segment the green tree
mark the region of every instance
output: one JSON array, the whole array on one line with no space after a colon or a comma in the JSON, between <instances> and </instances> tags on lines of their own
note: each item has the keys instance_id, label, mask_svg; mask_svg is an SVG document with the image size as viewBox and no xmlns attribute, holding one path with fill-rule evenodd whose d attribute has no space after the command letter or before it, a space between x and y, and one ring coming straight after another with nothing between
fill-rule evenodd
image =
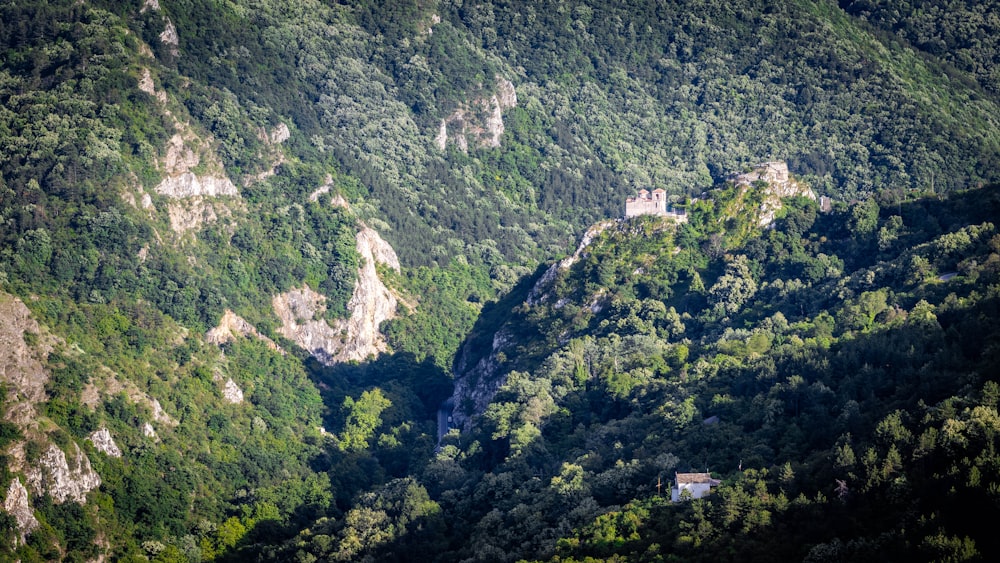
<instances>
[{"instance_id":1,"label":"green tree","mask_svg":"<svg viewBox=\"0 0 1000 563\"><path fill-rule=\"evenodd\" d=\"M378 387L371 390L364 391L357 400L348 396L344 400L341 410L347 413L344 428L339 438L341 448L346 451L360 451L368 448L369 442L376 430L382 424L381 415L384 410L391 406L391 402Z\"/></svg>"}]
</instances>

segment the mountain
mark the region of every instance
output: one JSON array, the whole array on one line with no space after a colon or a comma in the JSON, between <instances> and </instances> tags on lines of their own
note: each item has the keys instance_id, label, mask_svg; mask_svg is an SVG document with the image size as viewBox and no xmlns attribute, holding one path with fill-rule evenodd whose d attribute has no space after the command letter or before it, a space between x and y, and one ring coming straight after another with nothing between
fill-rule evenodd
<instances>
[{"instance_id":1,"label":"mountain","mask_svg":"<svg viewBox=\"0 0 1000 563\"><path fill-rule=\"evenodd\" d=\"M1000 149L994 6L974 3L746 2L275 2L268 0L42 0L0 4L0 430L1 554L15 560L497 560L605 557L725 557L732 549L791 558L851 557L986 558L997 550L991 537L957 506L993 511L992 418L995 414L996 184ZM660 501L652 486L667 486L674 472L707 470L723 481L712 498L679 506ZM620 220L628 197L653 189L671 214ZM787 162L786 181L755 165ZM806 516L831 520L828 530L799 526Z\"/></svg>"}]
</instances>

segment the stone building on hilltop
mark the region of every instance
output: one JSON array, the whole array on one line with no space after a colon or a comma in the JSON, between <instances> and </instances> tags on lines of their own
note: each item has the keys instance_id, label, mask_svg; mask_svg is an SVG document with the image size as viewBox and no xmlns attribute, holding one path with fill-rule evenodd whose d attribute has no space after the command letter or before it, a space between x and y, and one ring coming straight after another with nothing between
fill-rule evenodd
<instances>
[{"instance_id":1,"label":"stone building on hilltop","mask_svg":"<svg viewBox=\"0 0 1000 563\"><path fill-rule=\"evenodd\" d=\"M676 209L671 205L667 203L665 190L658 188L651 192L647 190L643 189L639 191L637 197L627 198L625 208L625 218L629 218L641 215L652 215L670 217L679 222L686 222L687 218L686 211L682 209Z\"/></svg>"}]
</instances>

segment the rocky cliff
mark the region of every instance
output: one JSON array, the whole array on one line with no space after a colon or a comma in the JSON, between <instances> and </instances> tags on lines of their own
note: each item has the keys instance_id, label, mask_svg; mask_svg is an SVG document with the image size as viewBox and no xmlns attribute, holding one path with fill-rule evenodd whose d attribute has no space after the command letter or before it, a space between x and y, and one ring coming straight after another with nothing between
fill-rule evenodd
<instances>
[{"instance_id":1,"label":"rocky cliff","mask_svg":"<svg viewBox=\"0 0 1000 563\"><path fill-rule=\"evenodd\" d=\"M817 201L817 194L807 185L800 182L790 174L786 162L766 162L756 166L751 171L733 176L731 180L739 187L747 189L754 184L760 182L765 183L764 198L757 213L759 226L766 227L771 224L782 207L782 199L801 196Z\"/></svg>"},{"instance_id":2,"label":"rocky cliff","mask_svg":"<svg viewBox=\"0 0 1000 563\"><path fill-rule=\"evenodd\" d=\"M307 351L325 365L348 361L361 361L386 351L387 346L379 328L382 322L395 317L399 299L385 285L378 276L376 265L380 263L399 272L400 266L396 253L374 230L365 227L356 235L356 249L362 259L352 297L347 306L351 316L345 320L337 320L332 326L320 317L326 309L326 298L307 286L275 296L271 305L282 324L278 332Z\"/></svg>"},{"instance_id":3,"label":"rocky cliff","mask_svg":"<svg viewBox=\"0 0 1000 563\"><path fill-rule=\"evenodd\" d=\"M55 444L51 444L38 461L29 467L23 467L29 486L36 495L49 494L56 504L69 500L82 504L86 499L86 493L98 487L101 482L100 476L92 469L89 457L75 444L70 444L73 452L71 465L65 453Z\"/></svg>"},{"instance_id":4,"label":"rocky cliff","mask_svg":"<svg viewBox=\"0 0 1000 563\"><path fill-rule=\"evenodd\" d=\"M37 415L34 405L46 399L45 386L49 376L42 363L52 349L52 337L48 335L32 316L30 311L20 299L0 291L0 382L7 387L7 419L24 428L37 427Z\"/></svg>"},{"instance_id":5,"label":"rocky cliff","mask_svg":"<svg viewBox=\"0 0 1000 563\"><path fill-rule=\"evenodd\" d=\"M217 326L209 330L205 336L205 342L220 346L229 342L238 337L253 337L266 343L268 347L283 354L284 352L274 341L259 332L255 327L232 311L227 309L224 313Z\"/></svg>"},{"instance_id":6,"label":"rocky cliff","mask_svg":"<svg viewBox=\"0 0 1000 563\"><path fill-rule=\"evenodd\" d=\"M468 151L470 138L475 146L488 147L499 147L505 128L503 121L503 111L517 106L517 95L513 84L505 78L497 76L495 90L491 96L475 98L469 103L460 107L441 121L438 134L435 139L435 143L439 150L445 150L449 142L454 143L463 153Z\"/></svg>"},{"instance_id":7,"label":"rocky cliff","mask_svg":"<svg viewBox=\"0 0 1000 563\"><path fill-rule=\"evenodd\" d=\"M39 523L35 517L28 498L28 492L21 482L19 477L15 477L8 488L3 506L4 510L13 516L16 522L18 535L20 543L25 543L26 536L38 528Z\"/></svg>"}]
</instances>

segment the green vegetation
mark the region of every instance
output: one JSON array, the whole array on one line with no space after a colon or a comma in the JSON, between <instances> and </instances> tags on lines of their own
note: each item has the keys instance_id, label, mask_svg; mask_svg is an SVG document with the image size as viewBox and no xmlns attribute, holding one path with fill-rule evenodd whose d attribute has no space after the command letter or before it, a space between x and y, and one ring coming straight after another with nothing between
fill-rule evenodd
<instances>
[{"instance_id":1,"label":"green vegetation","mask_svg":"<svg viewBox=\"0 0 1000 563\"><path fill-rule=\"evenodd\" d=\"M1000 550L978 513L996 513L997 320L1000 117L994 8L960 2L729 2L453 1L355 2L41 0L0 5L0 305L24 303L41 330L3 319L5 363L0 389L0 492L17 479L26 484L38 528L21 543L13 517L0 510L0 560L40 561L439 560L731 559L734 552L761 559L990 559ZM347 319L362 261L355 235L366 226L378 231L400 255L401 271L378 265L379 278L400 298L398 316L380 326L390 351L367 361L325 366L282 336L273 296L306 285L327 299L318 322ZM752 213L764 201L760 184L746 191L722 182L730 173L771 158L788 161L794 174L837 202L829 214L805 197L787 201L773 228L761 229ZM608 226L573 263L536 288L540 278L595 222L619 215L626 195L658 186L689 215L685 225L646 217ZM102 480L82 504L41 492L27 479L53 445L77 468L77 447ZM680 470L711 468L724 482L713 497L679 505L666 503L655 487ZM156 186L179 171L231 180L240 195L170 194ZM249 335L212 345L205 337L229 309L276 344ZM466 384L453 414L464 426L437 440L439 410L455 389L452 372ZM123 456L104 454L90 436L107 428ZM502 135L492 115L509 80L518 100L504 100ZM40 364L44 381L25 382L19 369Z\"/></svg>"}]
</instances>

